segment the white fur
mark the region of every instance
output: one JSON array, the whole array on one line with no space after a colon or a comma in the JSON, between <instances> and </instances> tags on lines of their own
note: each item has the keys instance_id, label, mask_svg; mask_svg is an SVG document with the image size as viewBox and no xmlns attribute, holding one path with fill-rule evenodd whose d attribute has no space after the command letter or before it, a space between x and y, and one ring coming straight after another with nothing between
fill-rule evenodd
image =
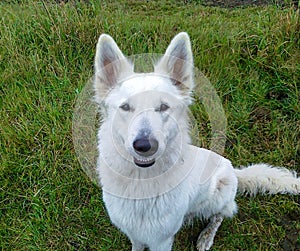
<instances>
[{"instance_id":1,"label":"white fur","mask_svg":"<svg viewBox=\"0 0 300 251\"><path fill-rule=\"evenodd\" d=\"M190 93L193 87L193 61L189 37L186 33L180 33L173 39L164 56L155 66L155 73L139 74L133 72L133 66L123 55L112 38L107 35L101 35L98 42L95 63L95 73L94 84L96 96L96 100L101 106L103 121L98 133L98 143L99 155L97 168L103 190L103 199L111 220L114 224L130 238L133 251L140 251L147 247L152 251L166 251L171 250L174 236L181 227L185 219L196 216L201 218L211 220L208 226L199 236L197 246L198 250L209 250L213 243L214 236L224 217L231 217L236 213L237 209L235 198L238 186L241 192L254 194L259 191L273 193L281 192L299 194L299 178L287 169L275 168L262 164L239 170L234 169L230 161L211 151L190 145L187 110L187 106L191 103ZM133 141L144 134L158 141L157 151L151 156L140 156L133 147ZM135 164L134 159L147 162L156 161L151 167L141 168ZM168 104L168 109L160 110L163 104Z\"/></svg>"},{"instance_id":2,"label":"white fur","mask_svg":"<svg viewBox=\"0 0 300 251\"><path fill-rule=\"evenodd\" d=\"M247 193L251 195L255 195L259 192L263 194L267 193L271 194L275 194L279 193L284 194L288 193L298 195L300 190L300 180L297 176L296 171L291 171L285 168L279 167L272 167L267 164L256 164L242 169L235 169L236 176L237 176L239 181L238 188L239 192L243 193Z\"/></svg>"}]
</instances>

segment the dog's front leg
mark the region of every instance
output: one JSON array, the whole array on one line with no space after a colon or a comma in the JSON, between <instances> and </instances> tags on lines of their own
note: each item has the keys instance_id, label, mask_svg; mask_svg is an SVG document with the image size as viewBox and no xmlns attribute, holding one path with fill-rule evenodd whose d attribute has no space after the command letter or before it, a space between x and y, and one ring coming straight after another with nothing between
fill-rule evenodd
<instances>
[{"instance_id":1,"label":"dog's front leg","mask_svg":"<svg viewBox=\"0 0 300 251\"><path fill-rule=\"evenodd\" d=\"M207 226L200 234L197 241L197 250L200 251L205 251L210 249L213 244L213 241L217 231L221 224L223 220L223 216L219 215L216 215L211 218L209 223Z\"/></svg>"},{"instance_id":2,"label":"dog's front leg","mask_svg":"<svg viewBox=\"0 0 300 251\"><path fill-rule=\"evenodd\" d=\"M131 240L132 246L132 251L143 251L145 249L145 245L144 245L137 241Z\"/></svg>"},{"instance_id":3,"label":"dog's front leg","mask_svg":"<svg viewBox=\"0 0 300 251\"><path fill-rule=\"evenodd\" d=\"M150 251L171 251L172 249L173 241L173 237L169 238L165 240L158 243L156 243L152 245L149 246Z\"/></svg>"}]
</instances>

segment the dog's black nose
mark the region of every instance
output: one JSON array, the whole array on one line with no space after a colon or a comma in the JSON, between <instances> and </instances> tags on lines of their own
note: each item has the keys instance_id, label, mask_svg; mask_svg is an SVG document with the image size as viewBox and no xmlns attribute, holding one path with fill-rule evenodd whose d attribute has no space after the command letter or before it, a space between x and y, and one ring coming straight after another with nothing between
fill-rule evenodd
<instances>
[{"instance_id":1,"label":"dog's black nose","mask_svg":"<svg viewBox=\"0 0 300 251\"><path fill-rule=\"evenodd\" d=\"M137 138L133 143L133 147L138 154L145 157L152 156L158 149L158 142L156 139L147 137L140 137L142 138Z\"/></svg>"}]
</instances>

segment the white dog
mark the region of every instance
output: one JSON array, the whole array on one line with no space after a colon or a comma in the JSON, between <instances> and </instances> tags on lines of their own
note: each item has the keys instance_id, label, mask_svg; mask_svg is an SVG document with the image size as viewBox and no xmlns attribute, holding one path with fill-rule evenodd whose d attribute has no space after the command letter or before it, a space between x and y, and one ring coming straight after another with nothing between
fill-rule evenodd
<instances>
[{"instance_id":1,"label":"white dog","mask_svg":"<svg viewBox=\"0 0 300 251\"><path fill-rule=\"evenodd\" d=\"M200 233L197 244L197 250L209 250L212 246L215 234L224 217L231 217L238 211L235 199L237 190L243 193L255 194L259 192L300 194L300 179L296 177L296 173L283 168L271 167L265 164L254 165L243 169L234 169L230 161L212 151L192 146L190 141L187 110L192 100L190 96L193 86L193 59L189 37L186 33L180 33L171 42L164 55L154 66L154 73L134 73L134 67L122 53L112 38L104 34L99 38L95 60L95 73L94 82L95 98L101 107L102 121L98 134L98 145L99 155L97 167L103 191L103 199L112 223L127 235L132 243L132 250L141 251L147 247L152 251L167 251L172 249L174 236L180 229L186 219L194 216L209 220L208 226Z\"/></svg>"}]
</instances>

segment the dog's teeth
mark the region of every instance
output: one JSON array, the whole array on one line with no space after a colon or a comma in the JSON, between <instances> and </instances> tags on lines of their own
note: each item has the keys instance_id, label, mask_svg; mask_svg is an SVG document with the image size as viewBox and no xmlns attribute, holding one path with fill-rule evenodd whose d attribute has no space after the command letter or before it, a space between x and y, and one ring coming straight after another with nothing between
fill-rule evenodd
<instances>
[{"instance_id":1,"label":"dog's teeth","mask_svg":"<svg viewBox=\"0 0 300 251\"><path fill-rule=\"evenodd\" d=\"M135 159L137 162L145 164L154 162L154 159Z\"/></svg>"},{"instance_id":2,"label":"dog's teeth","mask_svg":"<svg viewBox=\"0 0 300 251\"><path fill-rule=\"evenodd\" d=\"M146 159L140 159L142 160L138 160L138 161L146 163L146 162L150 162L152 160L148 159L150 160Z\"/></svg>"}]
</instances>

